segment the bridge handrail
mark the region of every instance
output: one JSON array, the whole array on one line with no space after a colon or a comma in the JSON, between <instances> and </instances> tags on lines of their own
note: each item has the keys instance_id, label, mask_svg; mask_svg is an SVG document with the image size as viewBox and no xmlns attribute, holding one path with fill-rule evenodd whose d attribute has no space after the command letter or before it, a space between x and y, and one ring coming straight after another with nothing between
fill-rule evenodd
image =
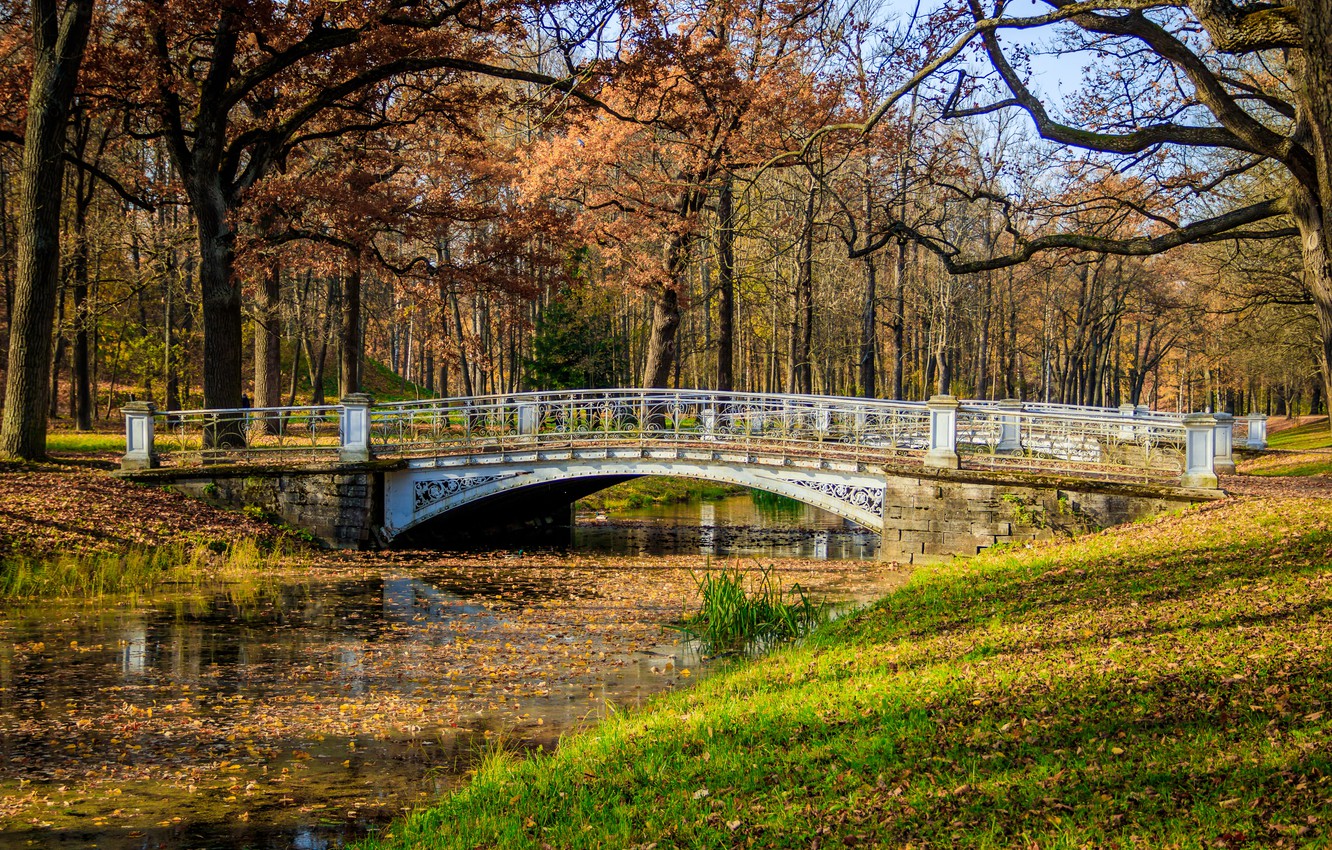
<instances>
[{"instance_id":1,"label":"bridge handrail","mask_svg":"<svg viewBox=\"0 0 1332 850\"><path fill-rule=\"evenodd\" d=\"M671 444L730 446L806 460L838 458L870 463L918 455L927 466L957 466L963 456L967 464L1137 478L1174 478L1215 486L1210 457L1230 437L1230 418L1156 413L1150 411L1014 401L963 400L941 395L924 402L804 394L740 393L664 388L613 388L519 392L374 404L368 396L349 396L337 404L158 412L148 403L126 406L126 469L157 464L152 422L161 422L167 435L164 445L173 458L209 462L240 460L270 452L304 452L319 458L335 451L343 461L368 460L374 456L491 452L533 448Z\"/></svg>"}]
</instances>

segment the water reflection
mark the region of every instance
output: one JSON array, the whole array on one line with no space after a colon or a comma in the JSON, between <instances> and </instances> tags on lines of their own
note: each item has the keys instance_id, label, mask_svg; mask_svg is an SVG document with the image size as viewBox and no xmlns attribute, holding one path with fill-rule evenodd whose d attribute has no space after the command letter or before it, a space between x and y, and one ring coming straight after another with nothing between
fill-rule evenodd
<instances>
[{"instance_id":1,"label":"water reflection","mask_svg":"<svg viewBox=\"0 0 1332 850\"><path fill-rule=\"evenodd\" d=\"M693 554L716 556L747 555L844 560L874 560L879 548L879 535L834 515L796 501L753 492L716 501L684 503L618 511L608 514L580 515L574 529L574 547L579 551L645 555Z\"/></svg>"},{"instance_id":2,"label":"water reflection","mask_svg":"<svg viewBox=\"0 0 1332 850\"><path fill-rule=\"evenodd\" d=\"M608 705L631 706L698 678L700 659L670 641L662 625L680 614L703 558L484 554L456 557L394 553L401 562L345 567L307 580L89 605L40 604L0 612L0 848L328 848L341 846L409 807L429 801L460 781L480 750L502 737L511 748L552 747L562 732L602 716ZM694 516L697 550L715 555L742 550L743 531L758 528L763 545L828 559L868 550L834 520L813 534L778 525L757 527L753 502L736 499L663 511L678 518ZM788 562L782 568L803 585L873 596L885 578L879 565Z\"/></svg>"}]
</instances>

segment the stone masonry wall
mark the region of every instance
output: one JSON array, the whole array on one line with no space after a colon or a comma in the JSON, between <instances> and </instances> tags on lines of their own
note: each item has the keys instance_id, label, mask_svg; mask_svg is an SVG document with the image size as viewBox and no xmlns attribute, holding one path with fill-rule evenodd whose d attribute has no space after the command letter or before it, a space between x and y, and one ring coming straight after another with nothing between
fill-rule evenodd
<instances>
[{"instance_id":1,"label":"stone masonry wall","mask_svg":"<svg viewBox=\"0 0 1332 850\"><path fill-rule=\"evenodd\" d=\"M1111 485L1095 482L1071 482L1032 476L1000 476L983 473L916 469L888 470L884 502L884 526L880 558L905 563L920 563L960 555L973 555L997 543L1029 541L1116 525L1193 503L1220 497L1219 493L1140 485Z\"/></svg>"},{"instance_id":2,"label":"stone masonry wall","mask_svg":"<svg viewBox=\"0 0 1332 850\"><path fill-rule=\"evenodd\" d=\"M378 543L376 533L382 512L382 473L372 470L340 469L333 468L326 470L273 472L196 470L193 474L175 474L168 483L186 494L214 504L231 507L257 507L277 516L290 525L308 531L326 545L335 548L374 548Z\"/></svg>"}]
</instances>

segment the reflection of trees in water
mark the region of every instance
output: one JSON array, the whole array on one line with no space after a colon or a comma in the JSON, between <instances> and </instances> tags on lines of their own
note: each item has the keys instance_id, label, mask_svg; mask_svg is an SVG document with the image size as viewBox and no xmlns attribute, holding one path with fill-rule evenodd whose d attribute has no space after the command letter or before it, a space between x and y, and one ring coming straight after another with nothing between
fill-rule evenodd
<instances>
[{"instance_id":1,"label":"reflection of trees in water","mask_svg":"<svg viewBox=\"0 0 1332 850\"><path fill-rule=\"evenodd\" d=\"M575 546L580 549L618 554L671 555L677 554L734 555L754 554L764 556L822 559L873 560L879 548L879 534L864 530L837 530L731 525L668 525L646 520L627 520L575 527Z\"/></svg>"}]
</instances>

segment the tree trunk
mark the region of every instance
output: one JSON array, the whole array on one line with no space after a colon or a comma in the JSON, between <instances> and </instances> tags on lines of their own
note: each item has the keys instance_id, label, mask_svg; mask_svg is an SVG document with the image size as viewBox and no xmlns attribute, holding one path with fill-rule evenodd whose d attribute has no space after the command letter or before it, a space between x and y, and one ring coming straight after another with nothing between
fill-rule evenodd
<instances>
[{"instance_id":1,"label":"tree trunk","mask_svg":"<svg viewBox=\"0 0 1332 850\"><path fill-rule=\"evenodd\" d=\"M348 251L349 270L343 285L342 298L342 319L340 333L341 369L340 374L340 397L361 392L362 341L361 336L361 256L359 250Z\"/></svg>"},{"instance_id":2,"label":"tree trunk","mask_svg":"<svg viewBox=\"0 0 1332 850\"><path fill-rule=\"evenodd\" d=\"M795 325L799 328L793 349L793 391L798 394L809 394L813 393L812 374L812 341L814 312L812 262L814 236L815 184L811 178L806 196L800 247L796 294L797 318Z\"/></svg>"},{"instance_id":3,"label":"tree trunk","mask_svg":"<svg viewBox=\"0 0 1332 850\"><path fill-rule=\"evenodd\" d=\"M652 321L647 353L647 358L643 373L642 385L646 387L668 387L673 364L676 355L676 336L680 321L680 309L678 292L674 285L665 285L655 290L652 305Z\"/></svg>"},{"instance_id":4,"label":"tree trunk","mask_svg":"<svg viewBox=\"0 0 1332 850\"><path fill-rule=\"evenodd\" d=\"M1332 400L1332 258L1327 245L1327 216L1332 207L1332 56L1326 48L1332 35L1332 4L1303 0L1298 3L1303 42L1312 49L1302 51L1303 74L1301 100L1305 113L1296 117L1311 128L1309 145L1315 157L1317 186L1296 187L1291 210L1301 235L1305 280L1317 308L1320 330L1320 362L1325 397Z\"/></svg>"},{"instance_id":5,"label":"tree trunk","mask_svg":"<svg viewBox=\"0 0 1332 850\"><path fill-rule=\"evenodd\" d=\"M894 352L893 388L892 397L897 400L905 400L904 372L905 360L905 286L906 264L906 240L899 240L897 246L897 254L894 265L894 313L892 325Z\"/></svg>"},{"instance_id":6,"label":"tree trunk","mask_svg":"<svg viewBox=\"0 0 1332 850\"><path fill-rule=\"evenodd\" d=\"M18 215L18 267L11 321L6 394L0 433L0 454L28 459L42 457L45 452L47 400L54 313L60 258L59 235L64 166L63 152L66 125L91 20L94 0L68 0L60 12L54 0L31 0L34 60L22 161L22 182Z\"/></svg>"},{"instance_id":7,"label":"tree trunk","mask_svg":"<svg viewBox=\"0 0 1332 850\"><path fill-rule=\"evenodd\" d=\"M877 271L873 256L864 257L865 281L865 292L861 317L861 336L858 360L859 374L859 391L861 396L874 399L877 395L876 351L878 346L876 313L877 309Z\"/></svg>"},{"instance_id":8,"label":"tree trunk","mask_svg":"<svg viewBox=\"0 0 1332 850\"><path fill-rule=\"evenodd\" d=\"M1320 332L1319 361L1324 392L1332 399L1332 268L1326 242L1326 224L1321 205L1307 192L1297 189L1292 212L1301 237L1303 266L1305 281L1317 308Z\"/></svg>"},{"instance_id":9,"label":"tree trunk","mask_svg":"<svg viewBox=\"0 0 1332 850\"><path fill-rule=\"evenodd\" d=\"M716 389L728 393L734 389L733 361L734 343L734 246L735 236L733 200L733 176L728 173L722 185L718 198L719 233L718 238L718 311L717 338L717 366Z\"/></svg>"},{"instance_id":10,"label":"tree trunk","mask_svg":"<svg viewBox=\"0 0 1332 850\"><path fill-rule=\"evenodd\" d=\"M234 234L228 220L228 209L215 175L205 170L199 178L190 182L200 251L199 276L203 318L203 384L204 406L211 409L236 409L242 407L242 318L240 285L234 272ZM222 448L244 446L244 436L240 421L228 419L205 430L205 445Z\"/></svg>"},{"instance_id":11,"label":"tree trunk","mask_svg":"<svg viewBox=\"0 0 1332 850\"><path fill-rule=\"evenodd\" d=\"M670 281L653 291L652 321L642 380L643 387L669 387L676 352L676 337L681 318L679 296L688 253L688 238L682 235L675 235L668 240L664 253L664 266Z\"/></svg>"},{"instance_id":12,"label":"tree trunk","mask_svg":"<svg viewBox=\"0 0 1332 850\"><path fill-rule=\"evenodd\" d=\"M265 268L255 302L254 339L254 406L259 407L276 407L281 405L280 345L281 341L280 308L281 293L280 288L281 272L279 260L274 256ZM280 424L277 420L264 417L263 422L270 433L275 433Z\"/></svg>"}]
</instances>

